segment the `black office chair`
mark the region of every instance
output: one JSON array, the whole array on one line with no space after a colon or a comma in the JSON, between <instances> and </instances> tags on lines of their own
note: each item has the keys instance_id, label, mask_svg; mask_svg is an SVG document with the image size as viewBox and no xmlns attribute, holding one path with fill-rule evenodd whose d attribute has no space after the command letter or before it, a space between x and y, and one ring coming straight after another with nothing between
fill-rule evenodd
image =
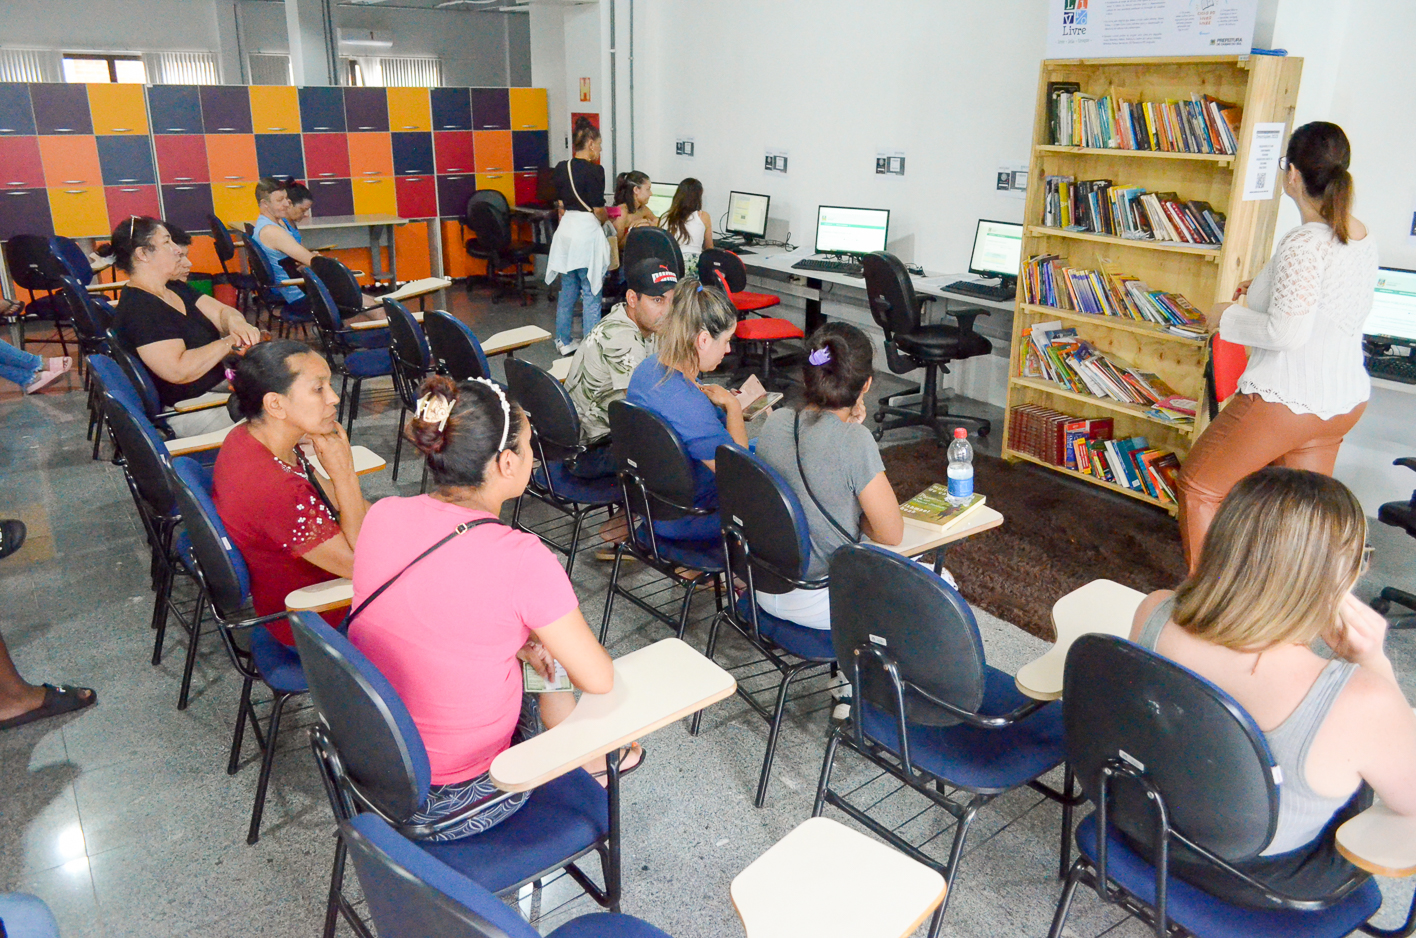
<instances>
[{"instance_id":1,"label":"black office chair","mask_svg":"<svg viewBox=\"0 0 1416 938\"><path fill-rule=\"evenodd\" d=\"M78 280L67 275L62 280L63 285L57 297L64 304L65 314L75 329L79 352L79 368L88 394L87 405L89 416L86 439L94 439L94 433L102 428L101 404L98 393L85 367L88 356L108 353L107 329L112 321L107 310L92 302L87 292ZM98 440L95 440L94 458L97 458Z\"/></svg>"},{"instance_id":2,"label":"black office chair","mask_svg":"<svg viewBox=\"0 0 1416 938\"><path fill-rule=\"evenodd\" d=\"M641 260L652 257L671 267L680 279L684 278L685 270L682 252L679 244L665 229L646 225L632 228L627 235L621 255L621 270L626 270Z\"/></svg>"},{"instance_id":3,"label":"black office chair","mask_svg":"<svg viewBox=\"0 0 1416 938\"><path fill-rule=\"evenodd\" d=\"M560 382L542 369L520 359L508 358L505 367L507 387L528 416L532 427L532 447L539 465L534 469L526 491L516 501L512 523L516 527L536 535L549 546L566 555L566 573L572 575L584 525L589 516L603 509L608 519L611 508L622 498L618 478L582 479L569 472L569 465L586 449L580 441L581 430L579 416L568 393ZM572 522L569 543L556 539L557 530L536 529L522 523L521 517L525 499L529 495L569 518Z\"/></svg>"},{"instance_id":4,"label":"black office chair","mask_svg":"<svg viewBox=\"0 0 1416 938\"><path fill-rule=\"evenodd\" d=\"M710 659L715 655L721 625L728 624L781 674L773 709L761 703L741 681L736 691L769 725L768 740L755 799L757 808L764 804L790 686L794 680L827 670L836 660L829 630L808 628L768 614L757 606L756 591L779 595L797 589L826 589L827 579L806 579L811 556L809 532L805 513L789 484L775 471L738 445L719 445L715 462L728 579L742 581L747 587L739 599L713 619L705 652ZM703 711L695 714L689 731L696 736ZM754 660L743 667L758 669L762 661Z\"/></svg>"},{"instance_id":5,"label":"black office chair","mask_svg":"<svg viewBox=\"0 0 1416 938\"><path fill-rule=\"evenodd\" d=\"M213 276L213 282L233 286L238 292L237 308L244 314L249 314L252 293L258 286L256 279L250 274L231 269L230 265L236 256L236 246L232 236L234 232L216 215L208 214L208 220L215 251L222 268L222 272Z\"/></svg>"},{"instance_id":6,"label":"black office chair","mask_svg":"<svg viewBox=\"0 0 1416 938\"><path fill-rule=\"evenodd\" d=\"M248 231L243 243L248 267L251 271L257 286L252 294L257 310L257 322L260 309L265 311L268 324L283 338L296 328L304 330L313 322L313 314L290 309L284 296L280 291L279 281L288 277L285 270L273 270L262 251L255 246L253 232Z\"/></svg>"},{"instance_id":7,"label":"black office chair","mask_svg":"<svg viewBox=\"0 0 1416 938\"><path fill-rule=\"evenodd\" d=\"M480 190L470 198L461 224L475 236L465 240L464 247L469 257L486 262L486 282L493 287L492 303L496 304L502 296L503 273L511 267L516 293L521 297L523 306L529 302L530 295L525 288L524 274L535 252L533 243L514 239L511 231L509 207L503 194L494 190Z\"/></svg>"},{"instance_id":8,"label":"black office chair","mask_svg":"<svg viewBox=\"0 0 1416 938\"><path fill-rule=\"evenodd\" d=\"M53 323L56 337L35 339L22 335L21 346L59 342L63 356L69 355L63 327L68 323L65 310L56 294L62 288L62 278L67 272L56 255L48 237L28 234L16 234L4 243L6 267L15 286L30 291L31 297L18 317L21 324L32 321Z\"/></svg>"},{"instance_id":9,"label":"black office chair","mask_svg":"<svg viewBox=\"0 0 1416 938\"><path fill-rule=\"evenodd\" d=\"M948 363L991 353L991 343L973 330L976 316L991 314L984 308L950 309L950 313L958 322L959 326L921 324L922 300L915 295L908 272L899 258L882 251L865 255L862 264L872 317L884 332L887 364L892 372L903 375L925 367L925 384L900 393L881 404L875 414L877 440L888 430L913 426L931 427L942 442L948 442L955 426L975 427L978 436L987 436L992 426L988 419L950 413L946 402L939 401L938 372L949 373ZM888 400L918 392L923 396L918 410L892 405Z\"/></svg>"},{"instance_id":10,"label":"black office chair","mask_svg":"<svg viewBox=\"0 0 1416 938\"><path fill-rule=\"evenodd\" d=\"M310 265L327 289L341 318L353 317L365 312L363 292L353 272L337 258L325 256L315 256ZM389 346L386 335L377 331L354 334L354 340L359 347L380 348Z\"/></svg>"},{"instance_id":11,"label":"black office chair","mask_svg":"<svg viewBox=\"0 0 1416 938\"><path fill-rule=\"evenodd\" d=\"M967 835L980 809L1003 793L1026 786L1062 803L1062 870L1068 867L1073 798L1070 772L1064 793L1037 780L1063 763L1061 706L1030 699L1018 692L1012 676L988 666L973 613L959 593L926 567L880 547L857 544L839 548L830 563L831 633L836 658L852 682L854 701L850 720L834 729L828 744L812 815L819 816L828 802L900 850L941 873L949 889L930 926L930 937L938 935L958 871ZM835 759L842 744L957 820L948 860L940 863L869 812L879 799L863 807L849 801L856 788L840 792L831 787Z\"/></svg>"},{"instance_id":12,"label":"black office chair","mask_svg":"<svg viewBox=\"0 0 1416 938\"><path fill-rule=\"evenodd\" d=\"M1237 869L1266 850L1277 828L1281 782L1265 737L1249 715L1227 693L1190 671L1122 638L1088 633L1071 645L1066 661L1062 704L1067 757L1095 811L1079 824L1075 834L1079 856L1069 871L1049 935L1060 937L1078 884L1093 886L1103 902L1116 904L1148 923L1160 938L1176 933L1228 938L1256 935L1337 938L1359 930L1373 935L1410 935L1416 903L1404 929L1382 930L1366 924L1382 904L1380 889L1360 870L1304 897L1289 895ZM1224 901L1216 891L1244 902Z\"/></svg>"},{"instance_id":13,"label":"black office chair","mask_svg":"<svg viewBox=\"0 0 1416 938\"><path fill-rule=\"evenodd\" d=\"M385 297L383 304L389 322L391 369L394 387L400 402L400 411L395 450L395 457L392 479L397 480L405 424L408 413L416 411L421 382L434 370L431 355L427 340L418 322L402 303ZM423 478L425 484L427 472L425 462Z\"/></svg>"},{"instance_id":14,"label":"black office chair","mask_svg":"<svg viewBox=\"0 0 1416 938\"><path fill-rule=\"evenodd\" d=\"M338 419L344 422L347 407L346 433L352 436L353 424L357 414L364 380L392 374L392 360L386 349L391 345L388 329L368 330L369 339L364 338L365 333L353 332L344 322L339 309L323 281L310 266L302 269L307 296L324 355L333 373L341 375L341 384ZM346 394L352 381L352 393Z\"/></svg>"},{"instance_id":15,"label":"black office chair","mask_svg":"<svg viewBox=\"0 0 1416 938\"><path fill-rule=\"evenodd\" d=\"M435 369L439 373L447 375L459 383L472 378L491 378L488 361L477 337L470 327L445 311L432 311L424 315L423 327L430 349Z\"/></svg>"},{"instance_id":16,"label":"black office chair","mask_svg":"<svg viewBox=\"0 0 1416 938\"><path fill-rule=\"evenodd\" d=\"M1397 629L1416 628L1416 594L1394 587L1384 587L1372 605L1374 610L1385 616L1394 604L1411 611L1389 622L1389 627ZM1377 517L1382 523L1401 528L1411 537L1416 537L1416 490L1409 501L1384 503L1380 506ZM1416 471L1416 457L1403 457L1393 463Z\"/></svg>"},{"instance_id":17,"label":"black office chair","mask_svg":"<svg viewBox=\"0 0 1416 938\"><path fill-rule=\"evenodd\" d=\"M716 510L694 507L695 485L690 459L681 440L663 418L649 409L622 400L610 402L608 413L612 442L630 535L618 544L600 629L600 642L604 645L616 596L620 595L676 630L677 637L682 638L687 627L692 597L697 587L713 584L717 612L723 611L722 574L726 568L721 539L701 541L663 537L654 530L653 522L714 514ZM669 615L619 583L622 564L626 551L685 591L677 617Z\"/></svg>"}]
</instances>

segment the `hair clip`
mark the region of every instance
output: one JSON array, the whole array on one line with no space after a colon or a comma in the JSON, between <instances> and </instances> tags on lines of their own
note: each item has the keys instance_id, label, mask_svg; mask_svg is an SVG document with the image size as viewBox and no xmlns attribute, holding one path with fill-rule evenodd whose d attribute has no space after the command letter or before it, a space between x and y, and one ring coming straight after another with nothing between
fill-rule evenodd
<instances>
[{"instance_id":1,"label":"hair clip","mask_svg":"<svg viewBox=\"0 0 1416 938\"><path fill-rule=\"evenodd\" d=\"M430 393L421 397L418 401L414 419L419 419L426 423L432 423L436 420L439 433L443 431L454 406L453 401L439 394Z\"/></svg>"},{"instance_id":2,"label":"hair clip","mask_svg":"<svg viewBox=\"0 0 1416 938\"><path fill-rule=\"evenodd\" d=\"M503 414L504 422L500 443L497 450L498 454L506 448L510 425L511 408L508 400L502 388L495 382L483 377L477 377L469 380L485 385L493 390L499 400Z\"/></svg>"},{"instance_id":3,"label":"hair clip","mask_svg":"<svg viewBox=\"0 0 1416 938\"><path fill-rule=\"evenodd\" d=\"M832 355L829 347L823 346L812 351L808 358L808 362L814 366L822 366L832 361Z\"/></svg>"},{"instance_id":4,"label":"hair clip","mask_svg":"<svg viewBox=\"0 0 1416 938\"><path fill-rule=\"evenodd\" d=\"M236 376L235 370L231 368L226 368L224 372L226 380L229 382L234 380Z\"/></svg>"}]
</instances>

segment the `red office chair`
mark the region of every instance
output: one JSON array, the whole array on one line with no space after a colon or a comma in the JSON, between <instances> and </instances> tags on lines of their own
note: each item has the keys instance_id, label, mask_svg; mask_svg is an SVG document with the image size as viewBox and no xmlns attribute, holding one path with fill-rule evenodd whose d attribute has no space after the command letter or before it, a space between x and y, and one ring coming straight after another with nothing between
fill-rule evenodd
<instances>
[{"instance_id":1,"label":"red office chair","mask_svg":"<svg viewBox=\"0 0 1416 938\"><path fill-rule=\"evenodd\" d=\"M734 336L739 342L760 344L763 350L761 379L764 385L770 386L772 379L772 344L780 340L805 338L803 331L788 320L763 316L758 318L742 318L746 313L755 312L761 316L761 310L780 304L779 296L746 291L746 269L741 259L729 251L718 249L707 249L700 255L698 269L700 280L711 285L715 278L725 291L739 313L740 319Z\"/></svg>"}]
</instances>

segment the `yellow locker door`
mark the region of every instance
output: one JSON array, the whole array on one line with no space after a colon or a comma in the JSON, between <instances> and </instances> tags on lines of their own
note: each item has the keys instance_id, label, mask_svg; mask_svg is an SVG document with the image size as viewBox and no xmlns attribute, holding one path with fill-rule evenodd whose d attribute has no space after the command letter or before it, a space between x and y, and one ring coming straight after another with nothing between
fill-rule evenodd
<instances>
[{"instance_id":1,"label":"yellow locker door","mask_svg":"<svg viewBox=\"0 0 1416 938\"><path fill-rule=\"evenodd\" d=\"M143 86L136 84L91 84L87 86L92 117L94 133L100 135L147 135L149 130Z\"/></svg>"},{"instance_id":2,"label":"yellow locker door","mask_svg":"<svg viewBox=\"0 0 1416 938\"><path fill-rule=\"evenodd\" d=\"M111 234L107 213L105 193L101 185L93 185L81 188L55 188L48 191L54 230L57 235L73 238L97 237Z\"/></svg>"},{"instance_id":3,"label":"yellow locker door","mask_svg":"<svg viewBox=\"0 0 1416 938\"><path fill-rule=\"evenodd\" d=\"M259 213L254 192L255 182L218 182L211 185L213 209L214 214L228 226L238 228L244 223L254 223Z\"/></svg>"},{"instance_id":4,"label":"yellow locker door","mask_svg":"<svg viewBox=\"0 0 1416 938\"><path fill-rule=\"evenodd\" d=\"M374 214L397 215L397 199L394 179L390 177L376 177L352 180L354 212L357 215Z\"/></svg>"},{"instance_id":5,"label":"yellow locker door","mask_svg":"<svg viewBox=\"0 0 1416 938\"><path fill-rule=\"evenodd\" d=\"M505 196L509 204L515 204L515 174L508 173L482 173L476 174L476 187L478 191L492 189L502 192Z\"/></svg>"},{"instance_id":6,"label":"yellow locker door","mask_svg":"<svg viewBox=\"0 0 1416 938\"><path fill-rule=\"evenodd\" d=\"M389 115L389 131L394 132L431 132L431 122L430 101L429 88L391 87L386 89Z\"/></svg>"},{"instance_id":7,"label":"yellow locker door","mask_svg":"<svg viewBox=\"0 0 1416 938\"><path fill-rule=\"evenodd\" d=\"M297 89L289 86L253 86L249 88L252 108L253 132L257 134L282 133L301 133L301 124Z\"/></svg>"},{"instance_id":8,"label":"yellow locker door","mask_svg":"<svg viewBox=\"0 0 1416 938\"><path fill-rule=\"evenodd\" d=\"M548 114L547 93L545 89L537 88L509 88L511 130L547 130L549 125Z\"/></svg>"}]
</instances>

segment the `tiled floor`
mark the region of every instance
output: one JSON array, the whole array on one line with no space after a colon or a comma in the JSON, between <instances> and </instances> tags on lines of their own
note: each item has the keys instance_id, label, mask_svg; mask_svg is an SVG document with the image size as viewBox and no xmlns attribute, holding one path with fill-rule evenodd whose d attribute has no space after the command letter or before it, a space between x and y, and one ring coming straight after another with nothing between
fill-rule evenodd
<instances>
[{"instance_id":1,"label":"tiled floor","mask_svg":"<svg viewBox=\"0 0 1416 938\"><path fill-rule=\"evenodd\" d=\"M152 668L146 550L121 473L106 462L90 462L84 443L83 395L64 384L31 399L0 389L0 517L22 516L30 525L30 541L21 553L0 564L0 630L27 678L92 685L101 702L83 713L0 734L0 888L36 892L53 906L66 936L314 936L319 930L332 847L332 820L301 731L310 714L301 712L283 733L260 844L244 842L258 766L251 743L235 777L224 772L239 685L212 635L204 637L189 709L175 710L183 647L172 637L162 665ZM712 707L697 739L677 724L648 737L646 766L625 782L624 907L681 938L717 938L742 934L728 898L728 883L744 867L809 814L828 722L820 681L793 714L783 739L766 809L750 805L765 741L765 725L736 698ZM959 936L1044 936L1060 888L1055 876L1060 809L1031 791L1002 797L985 808L975 826L950 906L944 933ZM951 837L947 817L912 795L893 794L874 809L940 855ZM448 302L483 334L531 319L549 327L551 306L472 303L458 290ZM1010 672L1046 647L1015 627L979 613L990 663ZM543 931L594 907L561 880L521 902ZM1074 906L1069 935L1142 936L1146 930L1083 893ZM1375 584L1414 579L1411 542L1377 526ZM663 636L666 630L620 602L611 626L611 652L619 655ZM391 456L395 411L374 403L358 419L354 440ZM608 571L587 555L577 566L575 584L588 619L598 623ZM416 492L417 471L408 463L396 488L388 471L364 479L370 497ZM1391 637L1392 655L1415 697L1416 644L1409 632ZM844 784L870 782L872 774L846 756L839 774ZM1410 889L1382 882L1402 912ZM546 344L528 351L527 358L546 365L552 352ZM885 797L889 789L876 780L860 796ZM700 623L687 636L701 648L705 631ZM695 610L701 623L712 600ZM728 657L742 649L729 640Z\"/></svg>"}]
</instances>

